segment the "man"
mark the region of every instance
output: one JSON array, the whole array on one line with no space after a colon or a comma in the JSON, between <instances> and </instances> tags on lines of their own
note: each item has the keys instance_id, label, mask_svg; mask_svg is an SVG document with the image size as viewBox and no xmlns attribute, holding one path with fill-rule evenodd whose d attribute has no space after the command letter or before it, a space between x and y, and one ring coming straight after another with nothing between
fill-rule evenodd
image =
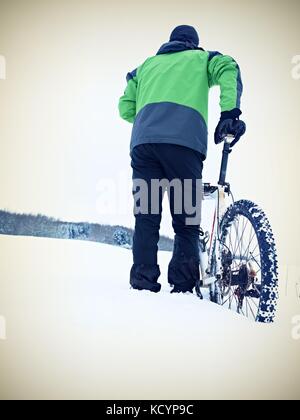
<instances>
[{"instance_id":1,"label":"man","mask_svg":"<svg viewBox=\"0 0 300 420\"><path fill-rule=\"evenodd\" d=\"M236 143L245 131L245 124L239 120L242 85L239 67L231 57L199 48L199 38L195 28L183 24L172 31L169 42L162 45L156 55L149 58L141 65L127 75L127 87L119 102L120 117L133 124L131 142L131 152L134 186L134 194L139 196L136 205L135 216L136 220L133 244L133 256L134 262L130 275L130 284L135 289L159 292L161 287L158 281L160 271L157 261L157 256L162 207L163 189L153 193L154 180L166 180L174 186L177 179L182 183L182 195L175 196L174 188L169 187L168 192L175 236L174 249L168 272L168 281L173 287L172 293L192 292L199 277L199 251L198 247L200 223L201 198L202 188L201 184L203 165L207 152L208 93L211 86L219 85L221 90L221 118L215 132L215 143L221 143L227 134L234 134ZM140 195L143 183L148 187L147 191ZM193 211L187 210L186 202L191 202ZM179 204L184 204L182 211L178 211ZM194 223L189 221L194 214ZM190 187L185 187L190 179ZM137 205L141 198L144 202Z\"/></svg>"}]
</instances>

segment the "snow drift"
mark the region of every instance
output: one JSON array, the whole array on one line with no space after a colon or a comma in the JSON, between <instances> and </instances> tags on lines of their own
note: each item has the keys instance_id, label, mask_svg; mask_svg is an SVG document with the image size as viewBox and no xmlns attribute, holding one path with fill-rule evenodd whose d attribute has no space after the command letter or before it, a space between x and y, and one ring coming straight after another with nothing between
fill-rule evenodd
<instances>
[{"instance_id":1,"label":"snow drift","mask_svg":"<svg viewBox=\"0 0 300 420\"><path fill-rule=\"evenodd\" d=\"M131 264L131 256L128 250L111 246L85 242L1 236L0 241L1 258L0 279L0 315L6 318L7 341L0 341L0 398L80 398L127 399L269 398L291 396L291 392L299 393L299 386L291 389L291 381L300 381L298 364L299 344L288 340L280 322L272 326L255 324L208 301L200 301L194 296L170 295L166 272L170 253L160 252L162 292L158 294L129 290L128 275Z\"/></svg>"}]
</instances>

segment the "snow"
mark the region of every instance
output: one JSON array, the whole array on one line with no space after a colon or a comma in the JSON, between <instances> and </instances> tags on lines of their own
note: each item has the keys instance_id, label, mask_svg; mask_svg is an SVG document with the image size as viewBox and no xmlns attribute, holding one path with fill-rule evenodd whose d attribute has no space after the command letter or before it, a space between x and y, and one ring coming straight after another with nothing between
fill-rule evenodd
<instances>
[{"instance_id":1,"label":"snow","mask_svg":"<svg viewBox=\"0 0 300 420\"><path fill-rule=\"evenodd\" d=\"M167 280L167 264L171 254L160 252L162 292L158 294L131 290L128 285L128 276L131 264L131 251L121 248L84 242L2 236L0 240L1 257L0 274L0 315L5 317L7 341L0 341L0 398L51 398L154 399L245 398L284 398L296 393L299 398L299 343L290 339L287 320L282 313L276 325L259 325L223 308L191 295L171 295Z\"/></svg>"}]
</instances>

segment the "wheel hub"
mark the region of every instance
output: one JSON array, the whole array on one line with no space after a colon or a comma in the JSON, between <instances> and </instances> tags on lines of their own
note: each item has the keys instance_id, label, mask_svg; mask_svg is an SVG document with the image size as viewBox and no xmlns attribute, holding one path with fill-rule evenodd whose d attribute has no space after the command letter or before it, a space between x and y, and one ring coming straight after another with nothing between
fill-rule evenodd
<instances>
[{"instance_id":1,"label":"wheel hub","mask_svg":"<svg viewBox=\"0 0 300 420\"><path fill-rule=\"evenodd\" d=\"M254 285L257 274L256 270L252 267L251 263L243 264L238 268L240 269L232 270L233 257L229 250L223 252L222 259L223 274L221 280L224 290L233 286L237 287L235 293L238 298L242 299L247 296L247 297L258 298L260 297L260 292L259 287L255 286Z\"/></svg>"}]
</instances>

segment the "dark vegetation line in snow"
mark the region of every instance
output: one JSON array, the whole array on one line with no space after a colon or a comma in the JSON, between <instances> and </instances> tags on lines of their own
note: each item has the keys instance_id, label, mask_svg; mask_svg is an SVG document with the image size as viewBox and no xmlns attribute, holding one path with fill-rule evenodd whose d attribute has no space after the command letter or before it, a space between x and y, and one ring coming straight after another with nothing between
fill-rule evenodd
<instances>
[{"instance_id":1,"label":"dark vegetation line in snow","mask_svg":"<svg viewBox=\"0 0 300 420\"><path fill-rule=\"evenodd\" d=\"M120 226L115 226L84 222L78 223L61 221L44 215L22 214L14 213L0 210L0 235L29 236L73 240L82 240L95 242L124 247L130 249L132 245L132 241L133 233L132 229ZM162 236L159 243L159 249L163 251L172 251L173 247L173 240L169 238Z\"/></svg>"}]
</instances>

